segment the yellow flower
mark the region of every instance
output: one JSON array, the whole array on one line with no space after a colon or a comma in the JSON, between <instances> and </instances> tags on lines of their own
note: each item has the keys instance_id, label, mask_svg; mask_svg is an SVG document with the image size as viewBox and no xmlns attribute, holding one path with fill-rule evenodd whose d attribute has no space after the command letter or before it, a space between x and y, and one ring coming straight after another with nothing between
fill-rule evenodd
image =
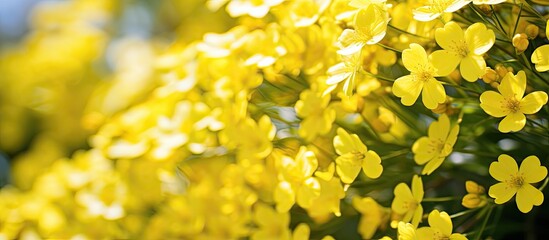
<instances>
[{"instance_id":1,"label":"yellow flower","mask_svg":"<svg viewBox=\"0 0 549 240\"><path fill-rule=\"evenodd\" d=\"M463 78L468 81L473 82L480 78L485 73L486 65L485 61L482 55L488 51L492 47L495 42L495 35L493 31L489 29L482 23L476 23L467 28L465 34L457 23L453 22L449 22L442 28L438 28L435 33L436 42L444 49L433 52L432 56L438 59L444 59L448 69L439 70L450 73L460 64L460 72Z\"/></svg>"},{"instance_id":2,"label":"yellow flower","mask_svg":"<svg viewBox=\"0 0 549 240\"><path fill-rule=\"evenodd\" d=\"M306 209L312 205L314 200L320 196L321 188L319 181L312 175L318 166L318 161L313 152L308 150L305 146L302 146L294 159L287 156L282 156L280 159L280 176L281 180L274 191L274 199L277 205L276 206L277 211L282 212L287 212L294 204L297 200L298 205Z\"/></svg>"},{"instance_id":3,"label":"yellow flower","mask_svg":"<svg viewBox=\"0 0 549 240\"><path fill-rule=\"evenodd\" d=\"M329 180L324 180L319 177L317 177L320 184L321 191L319 197L314 200L311 205L307 210L310 217L316 220L331 217L332 212L336 216L341 216L340 207L340 200L345 197L345 193L342 184L338 178L332 178ZM320 172L316 171L315 176Z\"/></svg>"},{"instance_id":4,"label":"yellow flower","mask_svg":"<svg viewBox=\"0 0 549 240\"><path fill-rule=\"evenodd\" d=\"M398 214L403 215L402 221L407 222L411 222L413 226L417 226L421 220L423 213L423 208L421 204L424 194L423 185L422 181L420 177L414 174L412 181L412 189L410 189L408 185L404 183L400 183L395 187L394 192L395 196L391 207L394 212Z\"/></svg>"},{"instance_id":5,"label":"yellow flower","mask_svg":"<svg viewBox=\"0 0 549 240\"><path fill-rule=\"evenodd\" d=\"M430 21L435 19L440 16L444 13L451 13L456 11L460 9L464 6L471 2L471 0L428 0L427 5L417 8L413 10L414 19L421 21Z\"/></svg>"},{"instance_id":6,"label":"yellow flower","mask_svg":"<svg viewBox=\"0 0 549 240\"><path fill-rule=\"evenodd\" d=\"M282 213L275 211L267 205L258 203L255 207L253 214L253 218L259 229L252 233L251 238L252 240L269 239L291 239L291 232L288 227L290 222L290 214L286 212Z\"/></svg>"},{"instance_id":7,"label":"yellow flower","mask_svg":"<svg viewBox=\"0 0 549 240\"><path fill-rule=\"evenodd\" d=\"M416 231L415 227L411 224L400 221L398 224L398 240L417 240Z\"/></svg>"},{"instance_id":8,"label":"yellow flower","mask_svg":"<svg viewBox=\"0 0 549 240\"><path fill-rule=\"evenodd\" d=\"M519 71L516 76L509 72L503 79L498 87L499 93L492 91L487 91L481 94L480 99L480 107L488 114L495 117L506 117L499 123L498 130L504 133L520 131L525 126L526 122L525 114L533 114L539 111L543 105L547 103L548 99L547 93L540 91L533 92L524 97L523 98L526 87L526 76L524 71Z\"/></svg>"},{"instance_id":9,"label":"yellow flower","mask_svg":"<svg viewBox=\"0 0 549 240\"><path fill-rule=\"evenodd\" d=\"M349 134L343 128L338 128L337 133L338 135L332 140L337 154L340 156L336 158L336 172L340 177L342 182L349 184L353 182L358 175L361 169L362 169L367 176L371 178L378 178L381 174L383 170L381 163L381 158L374 151L370 150L364 145L356 134Z\"/></svg>"},{"instance_id":10,"label":"yellow flower","mask_svg":"<svg viewBox=\"0 0 549 240\"><path fill-rule=\"evenodd\" d=\"M498 161L490 164L489 171L490 175L495 179L500 182L490 187L489 192L489 196L495 198L495 203L502 204L508 201L516 194L516 202L519 210L524 213L528 213L532 209L533 205L539 206L543 203L544 197L542 192L530 184L542 181L547 175L547 167L541 166L540 161L537 156L530 156L523 160L519 169L516 161L508 155L503 154L498 157Z\"/></svg>"},{"instance_id":11,"label":"yellow flower","mask_svg":"<svg viewBox=\"0 0 549 240\"><path fill-rule=\"evenodd\" d=\"M421 174L429 175L441 165L446 157L452 152L454 143L455 144L459 130L459 125L455 125L452 129L451 127L449 119L446 114L442 114L439 118L439 120L434 122L429 126L428 137L422 137L417 140L412 147L412 151L414 154L414 159L417 164L421 165L426 164Z\"/></svg>"},{"instance_id":12,"label":"yellow flower","mask_svg":"<svg viewBox=\"0 0 549 240\"><path fill-rule=\"evenodd\" d=\"M439 103L443 103L446 98L446 94L442 84L434 78L448 74L441 73L438 69L444 69L446 63L440 59L436 60L430 60L427 55L424 48L420 45L412 42L409 49L404 50L402 54L402 60L404 65L412 74L398 78L394 83L392 90L397 97L401 97L402 104L406 106L410 106L414 104L419 96L422 92L422 101L425 106L430 109L435 109Z\"/></svg>"},{"instance_id":13,"label":"yellow flower","mask_svg":"<svg viewBox=\"0 0 549 240\"><path fill-rule=\"evenodd\" d=\"M377 203L373 198L369 197L362 198L360 197L354 197L352 201L352 205L357 211L361 213L361 216L358 227L358 231L363 239L371 239L377 230L384 222L388 220L388 211Z\"/></svg>"},{"instance_id":14,"label":"yellow flower","mask_svg":"<svg viewBox=\"0 0 549 240\"><path fill-rule=\"evenodd\" d=\"M434 210L428 215L428 220L430 227L425 227L419 228L416 232L418 239L425 240L431 239L436 240L440 239L461 240L466 240L467 238L461 234L457 233L452 234L453 225L450 217L445 211L439 212L438 210Z\"/></svg>"},{"instance_id":15,"label":"yellow flower","mask_svg":"<svg viewBox=\"0 0 549 240\"><path fill-rule=\"evenodd\" d=\"M310 141L317 137L316 136L325 134L329 132L332 126L332 122L335 120L336 114L334 110L327 107L330 102L330 95L326 95L322 96L321 93L317 93L310 90L305 90L300 95L300 100L296 102L295 109L298 116L303 119L301 122L300 127L298 131L299 135Z\"/></svg>"},{"instance_id":16,"label":"yellow flower","mask_svg":"<svg viewBox=\"0 0 549 240\"><path fill-rule=\"evenodd\" d=\"M487 201L487 199L485 193L485 189L484 187L479 185L475 182L473 181L466 181L466 189L468 193L468 194L464 196L462 200L462 204L464 207L471 208L476 208L481 207L486 205Z\"/></svg>"},{"instance_id":17,"label":"yellow flower","mask_svg":"<svg viewBox=\"0 0 549 240\"><path fill-rule=\"evenodd\" d=\"M386 11L374 4L369 4L367 7L359 10L354 19L355 29L345 29L339 37L338 42L341 48L337 53L343 55L348 55L353 54L361 50L363 46L367 44L370 45L375 44L382 40L386 33L387 26L389 19L389 15Z\"/></svg>"},{"instance_id":18,"label":"yellow flower","mask_svg":"<svg viewBox=\"0 0 549 240\"><path fill-rule=\"evenodd\" d=\"M532 54L531 59L532 63L534 63L535 67L538 72L542 72L549 71L549 44L547 44L537 48ZM548 19L546 26L546 36L549 40L549 21Z\"/></svg>"},{"instance_id":19,"label":"yellow flower","mask_svg":"<svg viewBox=\"0 0 549 240\"><path fill-rule=\"evenodd\" d=\"M326 95L335 89L340 82L345 81L343 88L343 90L346 96L351 97L357 81L357 75L362 65L361 51L359 51L349 55L341 55L342 59L342 62L332 66L327 70L328 77L325 83L330 86L325 90L323 94Z\"/></svg>"}]
</instances>

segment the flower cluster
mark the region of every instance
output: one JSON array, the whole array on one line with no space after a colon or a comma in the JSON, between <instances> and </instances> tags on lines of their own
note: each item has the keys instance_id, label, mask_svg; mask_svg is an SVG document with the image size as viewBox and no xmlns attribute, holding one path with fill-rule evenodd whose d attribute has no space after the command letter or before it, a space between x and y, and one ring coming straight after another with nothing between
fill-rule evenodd
<instances>
[{"instance_id":1,"label":"flower cluster","mask_svg":"<svg viewBox=\"0 0 549 240\"><path fill-rule=\"evenodd\" d=\"M31 18L31 33L22 41L0 51L0 154L0 165L8 162L10 179L3 183L5 173L0 170L0 239L386 239L457 239L501 237L507 234L520 234L518 228L500 229L521 221L501 216L548 210L544 202L549 154L549 25L547 3L540 1L468 0L292 0L177 0L151 4L140 1L74 0L39 4ZM153 23L131 25L143 10ZM544 228L536 221L528 221L529 229ZM125 32L137 29L141 37Z\"/></svg>"}]
</instances>

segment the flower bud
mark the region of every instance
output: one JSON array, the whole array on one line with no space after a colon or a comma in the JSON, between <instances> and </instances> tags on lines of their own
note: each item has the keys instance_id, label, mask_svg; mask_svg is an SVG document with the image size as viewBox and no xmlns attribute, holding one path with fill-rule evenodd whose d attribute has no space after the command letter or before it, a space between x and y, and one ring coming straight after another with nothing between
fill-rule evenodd
<instances>
[{"instance_id":1,"label":"flower bud","mask_svg":"<svg viewBox=\"0 0 549 240\"><path fill-rule=\"evenodd\" d=\"M470 181L466 181L466 191L469 193L479 194L483 194L485 193L485 189L484 187L477 184L476 182L472 181L468 180Z\"/></svg>"},{"instance_id":2,"label":"flower bud","mask_svg":"<svg viewBox=\"0 0 549 240\"><path fill-rule=\"evenodd\" d=\"M481 77L484 82L488 84L492 82L497 82L499 79L500 78L498 74L495 70L488 67L487 67L485 71L485 74Z\"/></svg>"},{"instance_id":3,"label":"flower bud","mask_svg":"<svg viewBox=\"0 0 549 240\"><path fill-rule=\"evenodd\" d=\"M472 208L476 208L484 206L487 203L486 198L484 195L472 194L468 194L464 196L462 200L462 204L464 207L472 209Z\"/></svg>"},{"instance_id":4,"label":"flower bud","mask_svg":"<svg viewBox=\"0 0 549 240\"><path fill-rule=\"evenodd\" d=\"M498 64L495 66L495 70L499 76L499 78L503 78L508 72L508 69L504 66L502 64Z\"/></svg>"},{"instance_id":5,"label":"flower bud","mask_svg":"<svg viewBox=\"0 0 549 240\"><path fill-rule=\"evenodd\" d=\"M522 33L515 35L512 40L512 43L518 53L520 53L524 52L527 48L529 44L528 38L526 34Z\"/></svg>"},{"instance_id":6,"label":"flower bud","mask_svg":"<svg viewBox=\"0 0 549 240\"><path fill-rule=\"evenodd\" d=\"M527 35L529 39L533 39L537 37L539 34L539 28L538 26L533 24L529 24L526 28L525 30L525 34Z\"/></svg>"}]
</instances>

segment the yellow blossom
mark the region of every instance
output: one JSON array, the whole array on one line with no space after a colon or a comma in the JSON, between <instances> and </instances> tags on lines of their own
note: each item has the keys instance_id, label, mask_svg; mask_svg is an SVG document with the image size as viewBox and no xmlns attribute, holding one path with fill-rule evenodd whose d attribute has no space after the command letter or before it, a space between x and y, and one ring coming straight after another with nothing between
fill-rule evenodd
<instances>
[{"instance_id":1,"label":"yellow blossom","mask_svg":"<svg viewBox=\"0 0 549 240\"><path fill-rule=\"evenodd\" d=\"M460 240L464 240L468 239L463 235L458 233L452 233L453 225L450 217L445 211L439 212L438 210L434 210L428 215L428 220L430 227L424 227L417 229L416 233L419 239L426 240L430 239L437 240L441 239Z\"/></svg>"},{"instance_id":2,"label":"yellow blossom","mask_svg":"<svg viewBox=\"0 0 549 240\"><path fill-rule=\"evenodd\" d=\"M441 165L446 157L452 152L454 143L455 144L459 130L459 124L451 128L450 122L448 117L446 114L442 114L439 118L439 120L434 122L429 126L428 137L422 137L417 140L412 147L415 162L420 165L427 163L421 173L423 174L429 175Z\"/></svg>"},{"instance_id":3,"label":"yellow blossom","mask_svg":"<svg viewBox=\"0 0 549 240\"><path fill-rule=\"evenodd\" d=\"M381 227L388 219L388 211L376 202L373 198L369 197L362 198L360 197L353 197L352 204L355 209L361 213L361 217L359 222L358 231L363 239L371 239L375 233L377 229Z\"/></svg>"},{"instance_id":4,"label":"yellow blossom","mask_svg":"<svg viewBox=\"0 0 549 240\"><path fill-rule=\"evenodd\" d=\"M361 52L359 51L349 55L341 55L342 59L342 62L332 66L327 70L328 77L325 83L330 86L324 91L324 95L328 94L335 89L340 82L344 81L343 90L346 96L351 97L353 93L357 81L357 77L362 66L362 61Z\"/></svg>"},{"instance_id":5,"label":"yellow blossom","mask_svg":"<svg viewBox=\"0 0 549 240\"><path fill-rule=\"evenodd\" d=\"M273 239L285 239L289 240L291 237L291 232L288 227L290 222L290 214L286 212L280 213L276 211L267 205L258 203L255 207L254 216L254 220L258 226L260 228L253 233L252 232L251 238L252 240Z\"/></svg>"},{"instance_id":6,"label":"yellow blossom","mask_svg":"<svg viewBox=\"0 0 549 240\"><path fill-rule=\"evenodd\" d=\"M361 50L363 46L367 44L370 45L375 44L382 40L386 33L387 25L389 20L389 16L387 12L373 4L369 4L366 8L360 9L357 13L354 20L355 29L345 29L339 37L338 42L341 47L337 54L346 55L353 54Z\"/></svg>"},{"instance_id":7,"label":"yellow blossom","mask_svg":"<svg viewBox=\"0 0 549 240\"><path fill-rule=\"evenodd\" d=\"M280 159L280 179L281 179L274 192L274 199L277 204L276 207L277 211L282 212L286 212L297 202L300 207L309 208L315 199L319 197L321 193L320 184L317 178L313 177L314 172L318 166L318 161L313 152L308 150L305 146L302 146L294 159L287 156L282 156Z\"/></svg>"},{"instance_id":8,"label":"yellow blossom","mask_svg":"<svg viewBox=\"0 0 549 240\"><path fill-rule=\"evenodd\" d=\"M440 59L429 59L425 50L420 44L411 43L409 49L404 50L402 54L402 59L404 66L412 73L410 74L399 78L394 82L392 90L397 97L401 97L402 104L406 106L410 106L414 104L419 96L420 92L422 95L422 101L425 106L430 109L433 109L437 107L439 103L443 103L446 98L446 94L442 85L435 77L447 75L450 72L442 72L438 69L445 69L446 63Z\"/></svg>"},{"instance_id":9,"label":"yellow blossom","mask_svg":"<svg viewBox=\"0 0 549 240\"><path fill-rule=\"evenodd\" d=\"M398 240L416 240L418 239L416 235L416 228L411 224L400 221L398 224L398 231L397 229L398 236Z\"/></svg>"},{"instance_id":10,"label":"yellow blossom","mask_svg":"<svg viewBox=\"0 0 549 240\"><path fill-rule=\"evenodd\" d=\"M500 118L505 117L499 124L498 129L503 133L520 131L525 126L526 122L525 114L533 114L539 111L543 105L547 103L548 99L547 93L540 91L533 92L525 96L524 95L526 87L526 76L525 72L520 70L515 77L510 71L502 80L501 83L498 87L499 93L492 91L487 91L481 94L480 99L480 107L489 115Z\"/></svg>"},{"instance_id":11,"label":"yellow blossom","mask_svg":"<svg viewBox=\"0 0 549 240\"><path fill-rule=\"evenodd\" d=\"M334 110L327 107L330 101L330 95L321 95L320 93L316 93L310 90L306 90L300 93L300 100L296 102L295 109L298 117L303 118L299 130L299 135L309 140L313 140L316 136L325 134L329 132L336 115Z\"/></svg>"},{"instance_id":12,"label":"yellow blossom","mask_svg":"<svg viewBox=\"0 0 549 240\"><path fill-rule=\"evenodd\" d=\"M307 210L310 217L316 220L319 219L325 219L331 217L332 212L336 216L341 216L340 207L340 200L345 197L345 193L342 185L339 179L334 177L328 180L321 179L320 177L317 177L320 184L321 191L319 197L314 200L311 205ZM320 172L316 171L315 176Z\"/></svg>"},{"instance_id":13,"label":"yellow blossom","mask_svg":"<svg viewBox=\"0 0 549 240\"><path fill-rule=\"evenodd\" d=\"M338 128L336 137L334 137L333 143L337 154L339 155L336 159L336 172L341 177L341 181L348 184L353 182L358 175L361 169L362 169L367 176L371 178L378 178L381 174L383 170L381 163L381 158L374 151L366 149L367 148L356 134L349 134L343 128Z\"/></svg>"},{"instance_id":14,"label":"yellow blossom","mask_svg":"<svg viewBox=\"0 0 549 240\"><path fill-rule=\"evenodd\" d=\"M536 156L530 156L523 160L519 168L516 161L511 156L503 154L498 157L498 162L492 162L489 169L490 175L495 179L500 182L490 187L489 192L489 196L495 198L495 204L502 204L508 201L516 194L516 203L520 212L527 213L535 206L539 206L543 203L544 197L542 192L530 184L539 182L546 178L547 174L547 168L541 165L539 158Z\"/></svg>"},{"instance_id":15,"label":"yellow blossom","mask_svg":"<svg viewBox=\"0 0 549 240\"><path fill-rule=\"evenodd\" d=\"M412 181L412 190L408 185L404 183L400 183L395 187L394 192L395 196L391 207L394 212L403 216L402 221L407 222L411 221L412 225L417 226L421 220L423 213L423 208L421 204L424 194L423 185L422 181L420 177L414 174Z\"/></svg>"},{"instance_id":16,"label":"yellow blossom","mask_svg":"<svg viewBox=\"0 0 549 240\"><path fill-rule=\"evenodd\" d=\"M454 22L449 22L442 28L438 28L435 33L436 41L443 49L434 52L432 55L438 59L445 59L445 66L450 69L443 69L444 72L450 72L454 70L459 63L460 65L460 72L463 78L468 81L473 82L480 78L485 73L486 65L485 61L482 55L488 51L492 47L495 42L495 35L493 31L489 29L482 23L476 23L471 25L464 33L460 26Z\"/></svg>"},{"instance_id":17,"label":"yellow blossom","mask_svg":"<svg viewBox=\"0 0 549 240\"><path fill-rule=\"evenodd\" d=\"M451 13L456 11L460 9L464 6L471 2L471 0L428 0L427 5L414 9L413 13L416 20L421 21L430 21L435 19L440 16L444 13Z\"/></svg>"}]
</instances>

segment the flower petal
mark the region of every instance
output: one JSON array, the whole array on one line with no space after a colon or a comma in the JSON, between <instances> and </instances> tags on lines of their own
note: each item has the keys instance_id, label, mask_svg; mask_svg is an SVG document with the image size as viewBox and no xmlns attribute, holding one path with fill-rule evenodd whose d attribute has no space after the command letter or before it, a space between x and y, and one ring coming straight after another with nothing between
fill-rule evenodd
<instances>
[{"instance_id":1,"label":"flower petal","mask_svg":"<svg viewBox=\"0 0 549 240\"><path fill-rule=\"evenodd\" d=\"M524 184L517 192L516 202L519 210L524 213L528 213L532 209L533 205L538 206L542 204L544 200L544 196L542 192L536 188L529 184Z\"/></svg>"},{"instance_id":2,"label":"flower petal","mask_svg":"<svg viewBox=\"0 0 549 240\"><path fill-rule=\"evenodd\" d=\"M430 55L430 59L433 65L437 70L436 72L437 76L446 76L448 75L455 70L457 66L460 62L461 58L457 53L447 50L437 50Z\"/></svg>"},{"instance_id":3,"label":"flower petal","mask_svg":"<svg viewBox=\"0 0 549 240\"><path fill-rule=\"evenodd\" d=\"M503 117L509 114L509 110L508 109L504 107L504 101L505 101L504 97L500 94L494 91L486 91L481 94L480 99L480 107L488 114L495 117Z\"/></svg>"},{"instance_id":4,"label":"flower petal","mask_svg":"<svg viewBox=\"0 0 549 240\"><path fill-rule=\"evenodd\" d=\"M436 236L437 232L433 228L429 227L421 227L415 231L415 236L413 236L417 238L408 238L411 239L426 239L424 240L434 239L433 236ZM401 239L405 239L403 238L398 238ZM408 239L407 237L406 239Z\"/></svg>"},{"instance_id":5,"label":"flower petal","mask_svg":"<svg viewBox=\"0 0 549 240\"><path fill-rule=\"evenodd\" d=\"M449 216L446 212L439 212L438 210L434 210L429 214L428 219L429 225L433 228L440 230L444 237L445 236L450 236L452 233L453 225L452 227L452 222Z\"/></svg>"},{"instance_id":6,"label":"flower petal","mask_svg":"<svg viewBox=\"0 0 549 240\"><path fill-rule=\"evenodd\" d=\"M441 116L440 114L438 121L433 121L429 127L428 132L429 138L437 140L440 140L444 142L447 137L450 130L450 122L448 117L446 114L442 114Z\"/></svg>"},{"instance_id":7,"label":"flower petal","mask_svg":"<svg viewBox=\"0 0 549 240\"><path fill-rule=\"evenodd\" d=\"M526 86L526 77L525 72L521 70L515 76L510 72L506 74L502 80L500 85L498 87L499 92L506 98L522 99Z\"/></svg>"},{"instance_id":8,"label":"flower petal","mask_svg":"<svg viewBox=\"0 0 549 240\"><path fill-rule=\"evenodd\" d=\"M427 22L435 19L441 15L441 12L436 11L432 6L421 6L423 7L419 7L413 10L413 18L416 20L424 22Z\"/></svg>"},{"instance_id":9,"label":"flower petal","mask_svg":"<svg viewBox=\"0 0 549 240\"><path fill-rule=\"evenodd\" d=\"M278 212L288 212L295 202L295 193L290 183L285 181L283 181L279 183L275 189L273 196L276 203L276 208Z\"/></svg>"},{"instance_id":10,"label":"flower petal","mask_svg":"<svg viewBox=\"0 0 549 240\"><path fill-rule=\"evenodd\" d=\"M482 23L475 23L469 27L465 32L465 36L466 42L468 46L469 51L474 53L476 55L481 55L485 53L494 45L495 41L495 35L493 31L489 29Z\"/></svg>"},{"instance_id":11,"label":"flower petal","mask_svg":"<svg viewBox=\"0 0 549 240\"><path fill-rule=\"evenodd\" d=\"M436 153L435 149L430 145L430 139L427 137L422 137L416 141L412 147L412 151L414 154L414 158L415 162L419 165L423 165L424 164L435 157Z\"/></svg>"},{"instance_id":12,"label":"flower petal","mask_svg":"<svg viewBox=\"0 0 549 240\"><path fill-rule=\"evenodd\" d=\"M508 115L500 122L498 126L498 130L503 133L514 132L520 131L525 125L526 123L526 118L524 114L519 112L515 112L517 113L511 113Z\"/></svg>"},{"instance_id":13,"label":"flower petal","mask_svg":"<svg viewBox=\"0 0 549 240\"><path fill-rule=\"evenodd\" d=\"M516 189L514 189L508 188L508 184L504 183L498 183L490 187L488 193L490 197L495 198L495 203L498 204L502 204L509 201L515 194L516 193Z\"/></svg>"},{"instance_id":14,"label":"flower petal","mask_svg":"<svg viewBox=\"0 0 549 240\"><path fill-rule=\"evenodd\" d=\"M428 57L425 50L421 45L415 43L411 43L409 49L405 49L402 54L402 60L405 67L405 68L411 72L420 72L424 70L429 64L428 59Z\"/></svg>"},{"instance_id":15,"label":"flower petal","mask_svg":"<svg viewBox=\"0 0 549 240\"><path fill-rule=\"evenodd\" d=\"M444 162L445 158L445 156L441 157L437 157L427 163L422 171L422 174L425 175L429 175L433 172Z\"/></svg>"},{"instance_id":16,"label":"flower petal","mask_svg":"<svg viewBox=\"0 0 549 240\"><path fill-rule=\"evenodd\" d=\"M419 96L424 85L422 81L417 80L411 75L406 75L395 80L392 89L394 95L401 98L402 104L406 106L410 106L414 104Z\"/></svg>"},{"instance_id":17,"label":"flower petal","mask_svg":"<svg viewBox=\"0 0 549 240\"><path fill-rule=\"evenodd\" d=\"M541 166L540 159L536 156L530 156L523 160L523 161L520 166L519 171L519 172L523 174L524 180L527 183L536 183L541 181L546 178L547 174L547 169L545 166Z\"/></svg>"},{"instance_id":18,"label":"flower petal","mask_svg":"<svg viewBox=\"0 0 549 240\"><path fill-rule=\"evenodd\" d=\"M343 156L339 156L341 157L336 158L336 171L340 178L343 183L347 183L347 184L351 183L355 180L359 173L361 169L361 165L355 164L353 160L354 159L348 159L350 158Z\"/></svg>"},{"instance_id":19,"label":"flower petal","mask_svg":"<svg viewBox=\"0 0 549 240\"><path fill-rule=\"evenodd\" d=\"M481 56L475 55L470 55L462 59L460 66L460 72L463 78L468 81L470 82L474 82L478 80L485 73L486 69L486 65L485 60Z\"/></svg>"},{"instance_id":20,"label":"flower petal","mask_svg":"<svg viewBox=\"0 0 549 240\"><path fill-rule=\"evenodd\" d=\"M438 105L439 103L443 103L446 99L446 94L444 88L440 82L433 78L426 81L424 87L422 94L422 101L425 106L429 109L435 109Z\"/></svg>"},{"instance_id":21,"label":"flower petal","mask_svg":"<svg viewBox=\"0 0 549 240\"><path fill-rule=\"evenodd\" d=\"M446 50L456 49L458 43L465 41L464 34L462 28L455 22L452 21L445 24L443 28L437 28L435 33L435 37L437 44Z\"/></svg>"},{"instance_id":22,"label":"flower petal","mask_svg":"<svg viewBox=\"0 0 549 240\"><path fill-rule=\"evenodd\" d=\"M537 48L532 54L531 56L531 60L535 65L535 67L538 72L542 72L549 71L549 44L547 44Z\"/></svg>"},{"instance_id":23,"label":"flower petal","mask_svg":"<svg viewBox=\"0 0 549 240\"><path fill-rule=\"evenodd\" d=\"M315 178L311 177L307 179L298 187L296 195L296 198L298 205L304 208L307 208L311 206L314 200L320 196L320 185L319 181Z\"/></svg>"},{"instance_id":24,"label":"flower petal","mask_svg":"<svg viewBox=\"0 0 549 240\"><path fill-rule=\"evenodd\" d=\"M498 181L502 182L508 180L510 176L516 174L518 171L518 166L515 160L510 156L505 154L501 154L498 158L498 160L491 163L489 168L489 172L492 177Z\"/></svg>"},{"instance_id":25,"label":"flower petal","mask_svg":"<svg viewBox=\"0 0 549 240\"><path fill-rule=\"evenodd\" d=\"M412 225L414 225L416 227L418 226L420 222L422 222L423 213L423 209L422 205L418 203L418 205L415 210L411 221Z\"/></svg>"},{"instance_id":26,"label":"flower petal","mask_svg":"<svg viewBox=\"0 0 549 240\"><path fill-rule=\"evenodd\" d=\"M521 111L525 114L533 114L537 112L541 109L542 106L546 104L548 100L548 94L542 91L537 91L529 94L524 97L520 102L520 111Z\"/></svg>"},{"instance_id":27,"label":"flower petal","mask_svg":"<svg viewBox=\"0 0 549 240\"><path fill-rule=\"evenodd\" d=\"M379 177L382 174L383 168L381 164L381 159L376 152L375 152L371 150L365 154L365 158L363 159L362 168L365 174L370 178L375 179Z\"/></svg>"},{"instance_id":28,"label":"flower petal","mask_svg":"<svg viewBox=\"0 0 549 240\"><path fill-rule=\"evenodd\" d=\"M395 212L399 214L404 214L409 211L409 206L408 202L413 201L414 201L414 198L410 189L405 183L400 183L395 187L394 192L394 197L391 208Z\"/></svg>"},{"instance_id":29,"label":"flower petal","mask_svg":"<svg viewBox=\"0 0 549 240\"><path fill-rule=\"evenodd\" d=\"M415 200L419 203L422 201L424 194L423 184L420 176L414 175L413 179L412 180L412 193L414 197Z\"/></svg>"}]
</instances>

